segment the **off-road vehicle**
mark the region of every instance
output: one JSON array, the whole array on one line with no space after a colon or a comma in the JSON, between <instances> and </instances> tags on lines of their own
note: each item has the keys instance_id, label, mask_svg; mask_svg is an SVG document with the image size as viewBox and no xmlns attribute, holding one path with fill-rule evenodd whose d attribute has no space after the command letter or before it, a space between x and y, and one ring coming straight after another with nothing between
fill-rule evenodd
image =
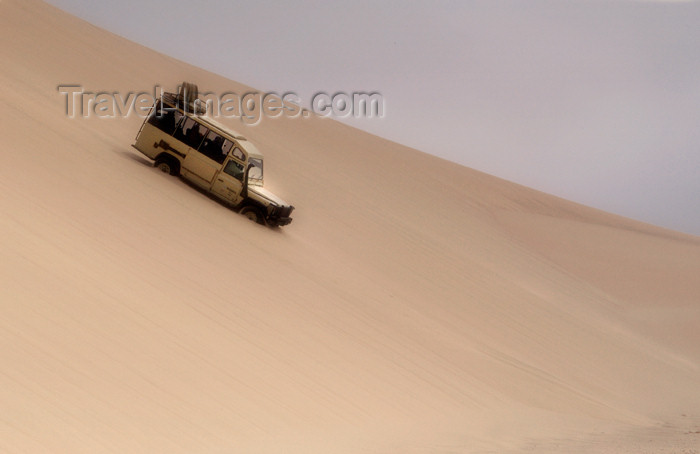
<instances>
[{"instance_id":1,"label":"off-road vehicle","mask_svg":"<svg viewBox=\"0 0 700 454\"><path fill-rule=\"evenodd\" d=\"M250 219L262 224L281 226L289 224L292 220L290 215L294 207L267 190L263 184L263 155L252 143L234 131L206 116L206 111L199 100L197 85L184 82L177 94L166 92L155 103L140 129L132 146L152 160L157 168L172 175L180 176L194 185L211 194Z\"/></svg>"}]
</instances>

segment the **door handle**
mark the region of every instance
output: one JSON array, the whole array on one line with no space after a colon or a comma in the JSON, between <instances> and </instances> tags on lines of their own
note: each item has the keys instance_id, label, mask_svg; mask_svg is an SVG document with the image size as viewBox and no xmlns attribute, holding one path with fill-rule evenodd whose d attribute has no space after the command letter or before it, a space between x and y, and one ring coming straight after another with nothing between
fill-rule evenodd
<instances>
[{"instance_id":1,"label":"door handle","mask_svg":"<svg viewBox=\"0 0 700 454\"><path fill-rule=\"evenodd\" d=\"M216 179L220 182L224 182L224 180L220 178L218 178Z\"/></svg>"}]
</instances>

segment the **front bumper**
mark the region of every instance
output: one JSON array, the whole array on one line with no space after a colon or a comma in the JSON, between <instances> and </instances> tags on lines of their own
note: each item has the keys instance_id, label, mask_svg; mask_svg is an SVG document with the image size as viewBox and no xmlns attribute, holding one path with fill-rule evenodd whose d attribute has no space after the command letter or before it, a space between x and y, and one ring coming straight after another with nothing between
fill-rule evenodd
<instances>
[{"instance_id":1,"label":"front bumper","mask_svg":"<svg viewBox=\"0 0 700 454\"><path fill-rule=\"evenodd\" d=\"M291 217L283 217L279 218L266 220L268 224L274 226L284 226L289 224L293 221Z\"/></svg>"},{"instance_id":2,"label":"front bumper","mask_svg":"<svg viewBox=\"0 0 700 454\"><path fill-rule=\"evenodd\" d=\"M282 226L290 224L292 222L292 218L290 216L295 207L291 206L286 206L284 207L277 207L273 208L271 214L266 221L267 221L268 225L277 226Z\"/></svg>"}]
</instances>

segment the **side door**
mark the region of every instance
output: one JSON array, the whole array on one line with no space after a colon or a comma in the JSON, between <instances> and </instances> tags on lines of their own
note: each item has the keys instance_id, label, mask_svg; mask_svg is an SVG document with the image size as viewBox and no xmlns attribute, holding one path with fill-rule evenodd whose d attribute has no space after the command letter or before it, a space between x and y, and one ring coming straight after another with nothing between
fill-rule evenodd
<instances>
[{"instance_id":1,"label":"side door","mask_svg":"<svg viewBox=\"0 0 700 454\"><path fill-rule=\"evenodd\" d=\"M220 163L223 162L224 156L216 156L221 161L217 163L212 157L205 153L204 147L207 137L212 134L207 127L195 121L191 118L187 117L175 131L174 137L188 146L188 151L182 163L181 169L182 175L193 183L207 190L220 167Z\"/></svg>"},{"instance_id":2,"label":"side door","mask_svg":"<svg viewBox=\"0 0 700 454\"><path fill-rule=\"evenodd\" d=\"M239 148L236 147L232 153L230 153L224 162L221 170L212 183L211 192L218 197L234 205L238 205L243 199L242 193L245 164L245 160L241 160L235 157L237 151L239 156L243 155Z\"/></svg>"}]
</instances>

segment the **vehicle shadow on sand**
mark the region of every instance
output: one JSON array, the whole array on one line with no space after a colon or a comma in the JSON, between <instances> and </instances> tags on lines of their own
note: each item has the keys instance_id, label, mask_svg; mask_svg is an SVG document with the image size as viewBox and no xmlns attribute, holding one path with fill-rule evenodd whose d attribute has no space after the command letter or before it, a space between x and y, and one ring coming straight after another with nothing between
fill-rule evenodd
<instances>
[{"instance_id":1,"label":"vehicle shadow on sand","mask_svg":"<svg viewBox=\"0 0 700 454\"><path fill-rule=\"evenodd\" d=\"M126 151L122 149L113 149L114 153L123 158L131 160L142 164L147 167L154 167L153 162L142 156L136 154L129 151Z\"/></svg>"}]
</instances>

